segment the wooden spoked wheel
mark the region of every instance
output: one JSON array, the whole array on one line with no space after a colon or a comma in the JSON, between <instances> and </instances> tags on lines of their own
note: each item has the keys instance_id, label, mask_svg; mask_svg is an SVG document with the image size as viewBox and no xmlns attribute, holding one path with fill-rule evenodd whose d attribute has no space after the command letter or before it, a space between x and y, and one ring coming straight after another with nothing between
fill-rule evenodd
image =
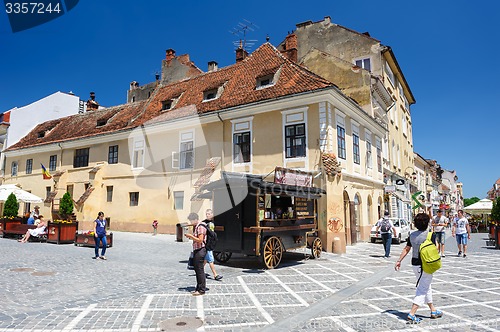
<instances>
[{"instance_id":1,"label":"wooden spoked wheel","mask_svg":"<svg viewBox=\"0 0 500 332\"><path fill-rule=\"evenodd\" d=\"M312 258L319 258L321 254L322 250L322 243L320 239L321 238L315 238L312 244L311 248Z\"/></svg>"},{"instance_id":2,"label":"wooden spoked wheel","mask_svg":"<svg viewBox=\"0 0 500 332\"><path fill-rule=\"evenodd\" d=\"M214 257L217 262L221 263L225 263L231 258L232 254L232 253L227 251L224 251L220 252L214 252Z\"/></svg>"},{"instance_id":3,"label":"wooden spoked wheel","mask_svg":"<svg viewBox=\"0 0 500 332\"><path fill-rule=\"evenodd\" d=\"M277 236L273 236L265 240L263 244L261 254L263 262L268 269L272 269L279 265L283 255L283 246L281 241Z\"/></svg>"}]
</instances>

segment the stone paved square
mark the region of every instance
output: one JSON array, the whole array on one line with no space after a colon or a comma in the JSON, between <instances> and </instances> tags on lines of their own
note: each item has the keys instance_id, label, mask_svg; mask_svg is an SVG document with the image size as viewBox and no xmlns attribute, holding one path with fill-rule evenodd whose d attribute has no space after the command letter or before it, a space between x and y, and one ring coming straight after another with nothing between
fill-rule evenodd
<instances>
[{"instance_id":1,"label":"stone paved square","mask_svg":"<svg viewBox=\"0 0 500 332\"><path fill-rule=\"evenodd\" d=\"M263 270L255 258L235 256L224 265L217 265L217 272L225 277L220 281L207 278L207 295L195 298L188 292L194 289L195 279L193 271L186 269L187 258L191 250L190 243L175 241L175 236L115 232L115 244L107 253L108 261L91 260L92 249L67 245L36 243L21 244L9 239L0 239L0 250L4 253L0 266L0 279L7 281L0 291L0 332L35 331L108 331L160 331L160 324L173 319L189 322L202 322L196 331L250 331L267 330L277 324L285 324L287 331L403 331L500 331L500 267L500 251L471 246L468 259L453 257L454 244L448 245L447 257L443 259L443 268L435 274L432 287L435 305L445 313L442 319L430 320L428 308L422 308L416 313L425 320L418 326L407 325L405 319L415 292L415 277L407 258L400 272L395 272L393 266L403 245L394 245L389 261L373 255L381 249L380 244L362 243L349 247L346 255L323 253L320 259L307 259L302 252L285 254L282 265L273 270ZM472 234L479 238L483 234Z\"/></svg>"}]
</instances>

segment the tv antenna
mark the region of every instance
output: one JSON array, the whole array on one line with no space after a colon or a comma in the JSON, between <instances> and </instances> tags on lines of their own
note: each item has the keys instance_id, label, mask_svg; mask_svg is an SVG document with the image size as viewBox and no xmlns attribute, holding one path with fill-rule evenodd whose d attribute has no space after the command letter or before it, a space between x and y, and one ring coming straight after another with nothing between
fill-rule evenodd
<instances>
[{"instance_id":1,"label":"tv antenna","mask_svg":"<svg viewBox=\"0 0 500 332\"><path fill-rule=\"evenodd\" d=\"M241 48L248 52L251 47L253 47L257 40L253 40L247 39L247 32L252 32L259 28L258 26L251 22L243 18L243 22L238 22L237 26L228 32L238 37L240 39L237 41L233 41L233 45L235 46L235 49Z\"/></svg>"}]
</instances>

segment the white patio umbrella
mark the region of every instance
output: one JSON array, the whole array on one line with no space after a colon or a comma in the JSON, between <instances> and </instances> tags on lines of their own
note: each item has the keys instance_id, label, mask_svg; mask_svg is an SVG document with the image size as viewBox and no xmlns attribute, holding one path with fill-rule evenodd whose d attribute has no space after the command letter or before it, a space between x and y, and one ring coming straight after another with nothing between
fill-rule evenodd
<instances>
[{"instance_id":1,"label":"white patio umbrella","mask_svg":"<svg viewBox=\"0 0 500 332\"><path fill-rule=\"evenodd\" d=\"M9 184L5 185L0 185L0 202L5 202L10 194L13 192L19 202L20 201L27 203L39 203L43 202L43 199L37 196L26 191L21 189L15 185Z\"/></svg>"},{"instance_id":2,"label":"white patio umbrella","mask_svg":"<svg viewBox=\"0 0 500 332\"><path fill-rule=\"evenodd\" d=\"M473 204L463 208L464 211L473 214L490 214L491 212L492 207L493 203L491 200L487 199L483 199Z\"/></svg>"},{"instance_id":3,"label":"white patio umbrella","mask_svg":"<svg viewBox=\"0 0 500 332\"><path fill-rule=\"evenodd\" d=\"M483 199L473 204L463 208L464 211L471 214L481 214L483 219L486 224L487 222L487 218L486 216L491 214L491 211L493 203L491 200L487 199Z\"/></svg>"}]
</instances>

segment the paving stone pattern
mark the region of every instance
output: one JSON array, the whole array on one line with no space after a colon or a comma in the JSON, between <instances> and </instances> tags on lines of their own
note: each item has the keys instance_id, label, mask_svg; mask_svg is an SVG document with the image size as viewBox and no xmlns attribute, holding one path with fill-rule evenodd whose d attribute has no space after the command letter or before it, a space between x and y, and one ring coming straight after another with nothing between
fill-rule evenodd
<instances>
[{"instance_id":1,"label":"paving stone pattern","mask_svg":"<svg viewBox=\"0 0 500 332\"><path fill-rule=\"evenodd\" d=\"M394 272L393 265L405 244L393 245L391 258L384 260L382 244L362 243L349 247L344 255L323 253L320 259L308 259L303 249L286 254L279 268L272 270L263 270L257 258L234 255L226 265L216 265L218 273L225 277L220 281L207 278L207 295L195 297L190 294L195 284L194 272L186 268L191 246L189 242L175 242L175 236L114 232L114 244L106 253L108 260L92 260L93 248L37 243L22 244L12 239L0 239L1 258L0 263L0 332L29 331L161 331L161 326L171 326L167 330L178 331L194 330L199 331L393 331L413 329L417 331L500 331L500 251L485 247L486 234L473 234L467 258L457 257L456 244L448 234L446 252L442 269L436 273L432 284L435 305L445 313L442 319L430 319L429 308L422 308L416 313L425 320L419 325L408 325L405 320L414 295L416 281L407 256L400 272Z\"/></svg>"}]
</instances>

